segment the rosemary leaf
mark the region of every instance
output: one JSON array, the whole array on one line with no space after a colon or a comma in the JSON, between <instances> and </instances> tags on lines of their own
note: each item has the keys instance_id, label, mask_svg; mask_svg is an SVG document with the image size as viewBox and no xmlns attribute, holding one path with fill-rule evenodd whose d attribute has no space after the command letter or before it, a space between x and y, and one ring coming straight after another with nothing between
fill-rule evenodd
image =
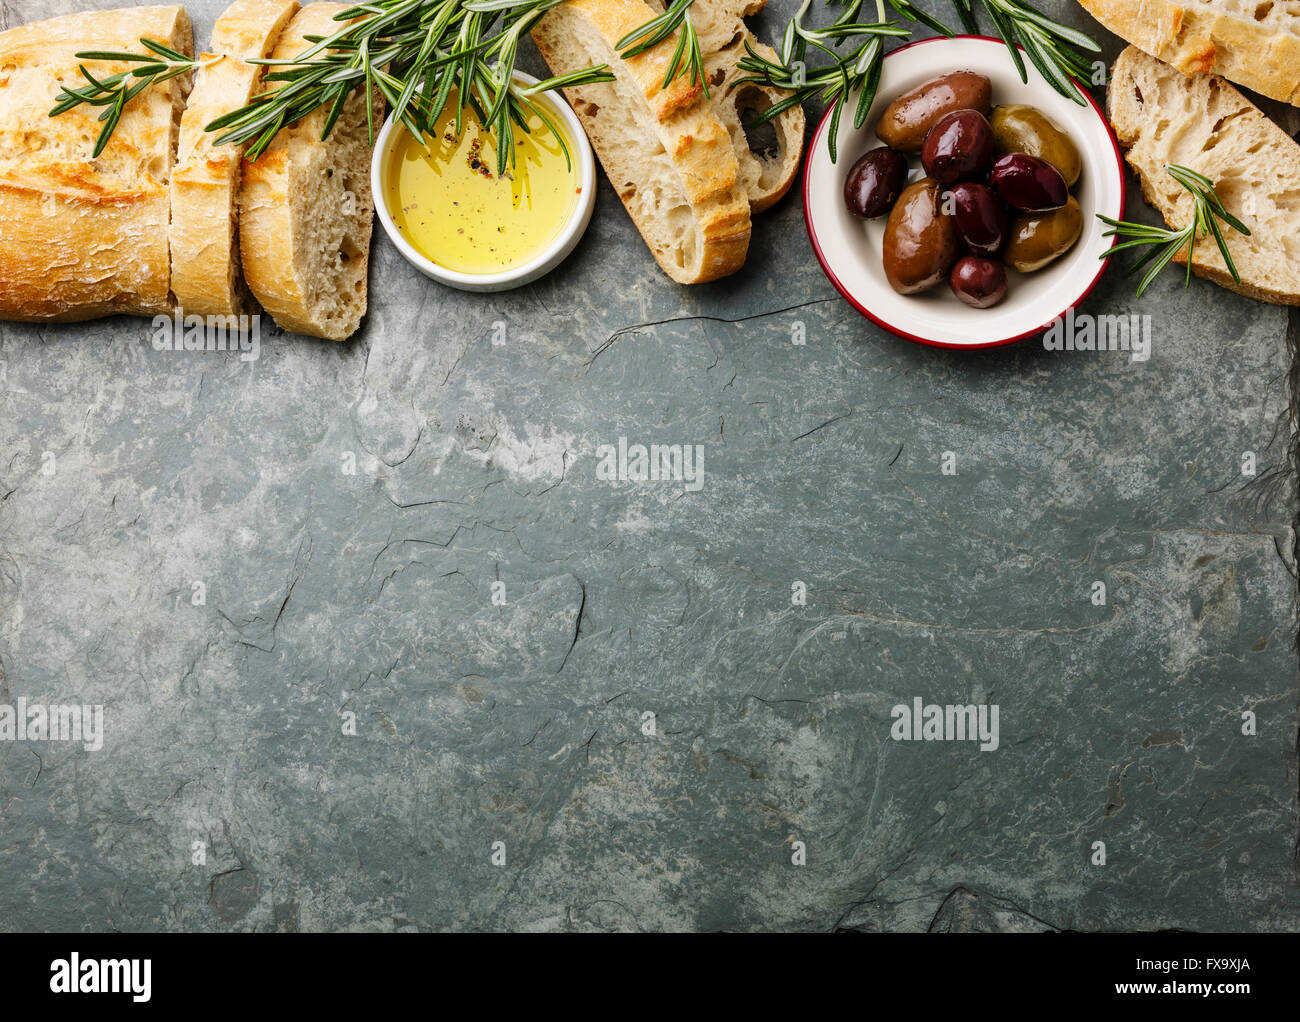
<instances>
[{"instance_id":1,"label":"rosemary leaf","mask_svg":"<svg viewBox=\"0 0 1300 1022\"><path fill-rule=\"evenodd\" d=\"M140 39L148 53L101 51L83 51L76 54L78 60L93 62L128 63L140 66L99 79L83 64L78 65L78 71L88 84L80 89L61 88L59 97L49 116L59 116L81 105L104 108L98 117L101 127L92 152L92 157L97 158L104 152L119 124L129 102L149 87L187 73L200 66L200 62L188 57L161 43L146 39Z\"/></svg>"}]
</instances>

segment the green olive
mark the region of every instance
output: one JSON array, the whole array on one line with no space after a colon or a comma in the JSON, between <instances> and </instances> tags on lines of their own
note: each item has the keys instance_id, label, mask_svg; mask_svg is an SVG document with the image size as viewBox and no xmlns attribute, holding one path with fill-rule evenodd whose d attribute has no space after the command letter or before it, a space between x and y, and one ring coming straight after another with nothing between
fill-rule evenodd
<instances>
[{"instance_id":1,"label":"green olive","mask_svg":"<svg viewBox=\"0 0 1300 1022\"><path fill-rule=\"evenodd\" d=\"M1080 236L1082 225L1081 208L1072 195L1064 207L1046 214L1024 214L1017 218L1012 225L1009 242L1003 254L1003 261L1014 270L1027 273L1037 271L1061 256L1071 248Z\"/></svg>"},{"instance_id":2,"label":"green olive","mask_svg":"<svg viewBox=\"0 0 1300 1022\"><path fill-rule=\"evenodd\" d=\"M1073 187L1081 174L1081 161L1077 147L1066 132L1039 109L1026 105L999 105L992 111L991 120L996 151L999 155L1009 153L1022 153L1042 159L1059 171L1069 187Z\"/></svg>"}]
</instances>

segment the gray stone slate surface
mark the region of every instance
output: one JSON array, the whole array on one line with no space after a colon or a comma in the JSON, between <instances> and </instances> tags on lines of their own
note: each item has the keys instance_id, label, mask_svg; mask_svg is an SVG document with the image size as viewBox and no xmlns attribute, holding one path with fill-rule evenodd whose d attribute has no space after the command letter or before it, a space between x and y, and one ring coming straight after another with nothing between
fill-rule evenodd
<instances>
[{"instance_id":1,"label":"gray stone slate surface","mask_svg":"<svg viewBox=\"0 0 1300 1022\"><path fill-rule=\"evenodd\" d=\"M1296 929L1297 679L1286 311L1168 275L1140 302L1118 272L1109 274L1082 311L1153 316L1153 356L1047 352L1034 343L967 355L923 348L879 331L838 298L811 256L797 196L760 219L745 274L714 285L681 289L659 273L605 181L590 233L560 272L511 295L464 296L423 280L377 237L370 317L343 346L265 330L260 359L152 351L146 321L121 319L77 326L0 325L0 701L103 704L105 744L0 742L0 929L170 930L421 929L645 930ZM1000 747L890 740L891 707L914 700L1000 705ZM703 445L704 488L599 480L597 447L628 441ZM0 26L95 4L95 0L3 0ZM771 39L795 0L774 0L759 29ZM222 2L193 0L201 41ZM1073 2L1044 7L1095 31ZM1257 735L1242 735L1242 711L1256 714Z\"/></svg>"}]
</instances>

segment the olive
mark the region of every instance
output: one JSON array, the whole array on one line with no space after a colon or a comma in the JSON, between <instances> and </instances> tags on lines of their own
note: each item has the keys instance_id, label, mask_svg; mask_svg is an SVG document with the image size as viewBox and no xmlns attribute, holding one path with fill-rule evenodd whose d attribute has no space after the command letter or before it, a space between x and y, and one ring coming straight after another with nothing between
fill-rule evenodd
<instances>
[{"instance_id":1,"label":"olive","mask_svg":"<svg viewBox=\"0 0 1300 1022\"><path fill-rule=\"evenodd\" d=\"M993 165L990 180L1003 200L1009 205L1026 212L1045 212L1061 208L1070 196L1060 173L1051 165L1036 157L1020 153L1010 153L999 158Z\"/></svg>"},{"instance_id":2,"label":"olive","mask_svg":"<svg viewBox=\"0 0 1300 1022\"><path fill-rule=\"evenodd\" d=\"M1082 215L1078 202L1071 196L1064 208L1044 214L1029 214L1018 217L1012 225L1009 242L1002 256L1007 265L1021 272L1033 272L1042 268L1061 256L1073 246L1079 237L1082 229Z\"/></svg>"},{"instance_id":3,"label":"olive","mask_svg":"<svg viewBox=\"0 0 1300 1022\"><path fill-rule=\"evenodd\" d=\"M1008 219L1002 202L988 186L972 182L964 182L956 185L950 191L955 231L958 237L973 254L988 256L997 256L1007 242L1009 228Z\"/></svg>"},{"instance_id":4,"label":"olive","mask_svg":"<svg viewBox=\"0 0 1300 1022\"><path fill-rule=\"evenodd\" d=\"M1039 109L1027 105L1012 104L995 107L990 120L996 151L999 155L1018 152L1039 158L1052 165L1062 176L1068 187L1073 187L1081 174L1081 161L1079 151L1068 134Z\"/></svg>"},{"instance_id":5,"label":"olive","mask_svg":"<svg viewBox=\"0 0 1300 1022\"><path fill-rule=\"evenodd\" d=\"M887 147L879 147L866 153L854 164L845 181L844 191L845 201L850 213L860 218L871 219L888 213L903 189L907 172L906 160L900 153Z\"/></svg>"},{"instance_id":6,"label":"olive","mask_svg":"<svg viewBox=\"0 0 1300 1022\"><path fill-rule=\"evenodd\" d=\"M955 71L930 80L902 95L889 104L876 124L876 135L887 145L901 152L914 154L920 151L928 131L944 115L956 110L973 109L987 117L991 108L991 83L987 77L970 71Z\"/></svg>"},{"instance_id":7,"label":"olive","mask_svg":"<svg viewBox=\"0 0 1300 1022\"><path fill-rule=\"evenodd\" d=\"M928 290L946 278L958 256L958 245L951 218L941 209L941 188L933 179L924 178L906 188L895 205L887 222L883 242L883 267L892 289L901 294L914 294Z\"/></svg>"},{"instance_id":8,"label":"olive","mask_svg":"<svg viewBox=\"0 0 1300 1022\"><path fill-rule=\"evenodd\" d=\"M943 185L950 185L959 180L970 178L983 172L991 162L993 149L993 137L989 123L982 114L974 110L961 110L946 114L932 126L923 143L921 159L927 174Z\"/></svg>"},{"instance_id":9,"label":"olive","mask_svg":"<svg viewBox=\"0 0 1300 1022\"><path fill-rule=\"evenodd\" d=\"M1008 285L1005 270L1001 264L993 260L976 256L965 256L956 263L950 275L950 285L953 292L962 302L976 308L985 309L997 304L1006 296Z\"/></svg>"}]
</instances>

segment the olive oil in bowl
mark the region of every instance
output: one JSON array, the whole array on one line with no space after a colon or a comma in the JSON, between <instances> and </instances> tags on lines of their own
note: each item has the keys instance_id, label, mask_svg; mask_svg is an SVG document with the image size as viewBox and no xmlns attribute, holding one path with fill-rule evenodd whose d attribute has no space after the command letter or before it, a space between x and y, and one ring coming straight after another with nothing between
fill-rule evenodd
<instances>
[{"instance_id":1,"label":"olive oil in bowl","mask_svg":"<svg viewBox=\"0 0 1300 1022\"><path fill-rule=\"evenodd\" d=\"M577 148L567 132L564 118L551 116L574 157L570 163L560 143L535 113L529 112L526 131L516 126L514 137L514 165L498 176L496 140L466 108L459 134L456 129L457 99L453 93L432 133L420 140L398 124L387 166L384 197L396 230L418 253L436 265L461 274L496 275L531 262L551 246L577 214L582 188Z\"/></svg>"}]
</instances>

